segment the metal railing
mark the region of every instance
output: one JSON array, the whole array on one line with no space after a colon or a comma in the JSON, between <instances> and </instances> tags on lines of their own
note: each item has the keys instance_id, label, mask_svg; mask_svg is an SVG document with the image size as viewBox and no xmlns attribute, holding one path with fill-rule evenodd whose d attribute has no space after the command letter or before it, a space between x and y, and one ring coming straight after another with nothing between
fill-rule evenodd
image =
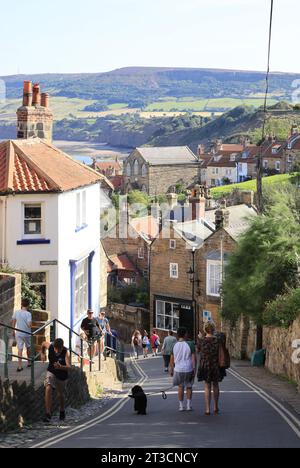
<instances>
[{"instance_id":1,"label":"metal railing","mask_svg":"<svg viewBox=\"0 0 300 468\"><path fill-rule=\"evenodd\" d=\"M48 322L33 332L29 333L0 322L0 332L3 330L3 335L0 333L0 339L4 345L4 352L0 352L0 356L4 356L4 378L9 379L9 363L14 358L21 359L29 364L31 369L31 385L35 387L35 364L40 358L40 352L36 353L35 346L35 337L42 336L42 332L50 327L50 341L52 342L59 337L58 329L63 330L62 335L68 334L68 345L70 356L70 363L72 366L74 355L78 360L78 364L83 372L86 363L90 372L94 371L95 357L97 358L97 371L101 371L101 353L106 361L108 355L116 360L124 361L124 351L122 343L115 337L107 334L92 341L88 341L86 338L79 334L63 323L56 319ZM30 337L31 344L30 353L30 357L22 357L22 358L10 351L11 346L10 342L16 332ZM95 346L97 346L98 356L95 356ZM75 340L75 350L74 349L74 338Z\"/></svg>"}]
</instances>

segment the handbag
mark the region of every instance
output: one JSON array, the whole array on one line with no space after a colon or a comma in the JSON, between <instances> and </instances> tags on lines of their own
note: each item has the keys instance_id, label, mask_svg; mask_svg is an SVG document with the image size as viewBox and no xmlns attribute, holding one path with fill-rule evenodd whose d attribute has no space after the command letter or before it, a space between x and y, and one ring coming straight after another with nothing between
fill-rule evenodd
<instances>
[{"instance_id":1,"label":"handbag","mask_svg":"<svg viewBox=\"0 0 300 468\"><path fill-rule=\"evenodd\" d=\"M219 346L219 367L225 369L229 369L231 365L231 361L230 354L228 350L225 345L221 344Z\"/></svg>"}]
</instances>

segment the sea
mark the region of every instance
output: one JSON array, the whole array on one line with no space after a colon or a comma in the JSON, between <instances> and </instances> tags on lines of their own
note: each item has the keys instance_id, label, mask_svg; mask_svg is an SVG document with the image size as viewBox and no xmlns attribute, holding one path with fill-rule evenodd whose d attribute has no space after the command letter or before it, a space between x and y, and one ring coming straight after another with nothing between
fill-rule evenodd
<instances>
[{"instance_id":1,"label":"sea","mask_svg":"<svg viewBox=\"0 0 300 468\"><path fill-rule=\"evenodd\" d=\"M54 140L53 145L82 163L89 165L91 165L94 159L101 161L114 160L117 156L121 162L123 160L131 153L132 149L128 148L115 147L107 145L106 143L97 143L74 141L70 141Z\"/></svg>"}]
</instances>

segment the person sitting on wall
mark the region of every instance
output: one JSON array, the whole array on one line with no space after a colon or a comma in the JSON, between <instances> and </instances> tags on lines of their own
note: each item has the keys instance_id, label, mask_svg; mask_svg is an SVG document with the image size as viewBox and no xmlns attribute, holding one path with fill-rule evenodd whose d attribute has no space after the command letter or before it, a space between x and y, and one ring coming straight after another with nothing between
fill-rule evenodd
<instances>
[{"instance_id":1,"label":"person sitting on wall","mask_svg":"<svg viewBox=\"0 0 300 468\"><path fill-rule=\"evenodd\" d=\"M50 423L52 416L52 396L53 390L57 390L60 404L60 421L65 421L65 395L66 385L69 375L69 369L71 368L69 351L64 346L64 341L61 339L56 339L54 343L44 342L42 346L41 358L44 363L46 360L46 350L48 350L48 354L49 364L45 381L45 403L46 415L43 422Z\"/></svg>"}]
</instances>

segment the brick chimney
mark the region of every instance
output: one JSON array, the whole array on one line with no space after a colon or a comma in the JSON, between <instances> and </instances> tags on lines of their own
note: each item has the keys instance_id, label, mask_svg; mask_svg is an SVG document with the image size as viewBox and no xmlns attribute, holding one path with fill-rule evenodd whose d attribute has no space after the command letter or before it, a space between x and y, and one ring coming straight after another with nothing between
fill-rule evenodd
<instances>
[{"instance_id":1,"label":"brick chimney","mask_svg":"<svg viewBox=\"0 0 300 468\"><path fill-rule=\"evenodd\" d=\"M40 85L36 83L33 87L33 94L32 105L35 107L40 106L41 104Z\"/></svg>"},{"instance_id":2,"label":"brick chimney","mask_svg":"<svg viewBox=\"0 0 300 468\"><path fill-rule=\"evenodd\" d=\"M30 81L24 81L23 92L23 106L26 107L31 107L32 105L32 82Z\"/></svg>"},{"instance_id":3,"label":"brick chimney","mask_svg":"<svg viewBox=\"0 0 300 468\"><path fill-rule=\"evenodd\" d=\"M206 201L206 197L208 192L205 186L196 185L192 190L191 193L189 200L190 205L192 212L192 221L197 220L204 219L205 217Z\"/></svg>"},{"instance_id":4,"label":"brick chimney","mask_svg":"<svg viewBox=\"0 0 300 468\"><path fill-rule=\"evenodd\" d=\"M226 209L226 200L222 200L220 208L215 212L215 224L216 230L230 226L229 225L229 219L230 213L228 209Z\"/></svg>"},{"instance_id":5,"label":"brick chimney","mask_svg":"<svg viewBox=\"0 0 300 468\"><path fill-rule=\"evenodd\" d=\"M43 93L41 99L40 89L40 85L36 83L33 87L31 81L24 81L23 96L23 102L21 107L17 111L17 137L20 139L39 138L52 142L53 120L53 115L49 107L49 94Z\"/></svg>"}]
</instances>

